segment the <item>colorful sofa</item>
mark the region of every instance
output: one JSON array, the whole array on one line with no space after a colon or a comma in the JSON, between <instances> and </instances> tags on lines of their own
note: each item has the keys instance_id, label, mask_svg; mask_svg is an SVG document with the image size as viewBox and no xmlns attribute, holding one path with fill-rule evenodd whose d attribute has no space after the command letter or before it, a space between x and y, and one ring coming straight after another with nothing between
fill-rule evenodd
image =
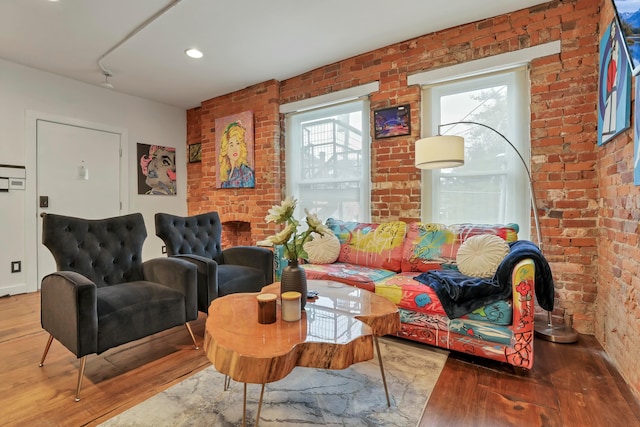
<instances>
[{"instance_id":1,"label":"colorful sofa","mask_svg":"<svg viewBox=\"0 0 640 427\"><path fill-rule=\"evenodd\" d=\"M371 291L392 301L399 307L401 318L401 329L396 335L412 340L507 363L520 368L530 369L533 364L535 262L532 258L512 259L510 264L501 263L496 276L501 273L508 283L510 296L476 308L461 316L450 319L434 288L416 280L439 270L456 269L456 256L459 248L471 236L490 234L498 235L513 246L517 240L518 226L514 224L502 225L484 225L464 224L446 225L397 221L378 224L369 224L328 219L326 224L340 241L340 249L336 262L329 264L303 264L308 279L334 280Z\"/></svg>"}]
</instances>

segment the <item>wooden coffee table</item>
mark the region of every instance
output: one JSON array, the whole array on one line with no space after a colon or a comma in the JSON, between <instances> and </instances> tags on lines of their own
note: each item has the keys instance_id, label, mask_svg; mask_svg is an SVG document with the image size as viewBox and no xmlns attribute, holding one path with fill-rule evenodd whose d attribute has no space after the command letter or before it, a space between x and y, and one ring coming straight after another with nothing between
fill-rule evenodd
<instances>
[{"instance_id":1,"label":"wooden coffee table","mask_svg":"<svg viewBox=\"0 0 640 427\"><path fill-rule=\"evenodd\" d=\"M258 425L265 384L285 378L296 366L329 369L344 369L355 363L372 359L374 343L377 351L388 406L390 402L377 337L396 333L400 328L400 320L397 306L385 298L368 291L337 282L320 280L308 280L308 289L318 291L318 298L308 301L300 321L286 322L281 319L280 305L277 310L277 321L272 324L258 324L256 293L231 294L214 300L210 306L205 328L204 348L207 356L218 371L236 381L244 383L243 425L245 425L247 383L262 384L256 423ZM280 294L280 283L276 282L263 288L262 293Z\"/></svg>"}]
</instances>

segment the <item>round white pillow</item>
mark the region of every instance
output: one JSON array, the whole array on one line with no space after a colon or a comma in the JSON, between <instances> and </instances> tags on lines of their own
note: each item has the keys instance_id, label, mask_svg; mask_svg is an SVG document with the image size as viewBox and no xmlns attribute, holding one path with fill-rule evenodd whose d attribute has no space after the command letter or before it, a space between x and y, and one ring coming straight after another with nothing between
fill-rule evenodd
<instances>
[{"instance_id":1,"label":"round white pillow","mask_svg":"<svg viewBox=\"0 0 640 427\"><path fill-rule=\"evenodd\" d=\"M313 239L307 242L302 246L307 253L309 262L313 264L330 264L336 261L340 252L340 243L338 239L335 235L326 233L323 235L313 233Z\"/></svg>"},{"instance_id":2,"label":"round white pillow","mask_svg":"<svg viewBox=\"0 0 640 427\"><path fill-rule=\"evenodd\" d=\"M466 240L460 247L457 253L456 259L458 270L462 273L468 276L482 278L491 278L495 273L499 265L509 252L510 248L507 242L497 235L486 234L471 237Z\"/></svg>"}]
</instances>

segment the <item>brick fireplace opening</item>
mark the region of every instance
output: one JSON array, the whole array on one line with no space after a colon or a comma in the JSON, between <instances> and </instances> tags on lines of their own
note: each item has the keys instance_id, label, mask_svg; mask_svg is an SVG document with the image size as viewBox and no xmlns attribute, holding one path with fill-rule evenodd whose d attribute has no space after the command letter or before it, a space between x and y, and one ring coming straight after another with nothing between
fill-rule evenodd
<instances>
[{"instance_id":1,"label":"brick fireplace opening","mask_svg":"<svg viewBox=\"0 0 640 427\"><path fill-rule=\"evenodd\" d=\"M251 246L252 244L251 223L246 221L236 220L222 221L222 234L221 239L223 248L227 248L237 246Z\"/></svg>"}]
</instances>

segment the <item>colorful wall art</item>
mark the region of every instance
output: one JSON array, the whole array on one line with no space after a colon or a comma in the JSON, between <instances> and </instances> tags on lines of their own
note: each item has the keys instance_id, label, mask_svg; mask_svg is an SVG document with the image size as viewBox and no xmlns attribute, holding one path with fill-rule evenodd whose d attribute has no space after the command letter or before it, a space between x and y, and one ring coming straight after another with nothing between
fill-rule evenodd
<instances>
[{"instance_id":1,"label":"colorful wall art","mask_svg":"<svg viewBox=\"0 0 640 427\"><path fill-rule=\"evenodd\" d=\"M138 194L157 195L176 195L176 172L175 157L176 149L173 147L168 147L138 143L137 148L138 172Z\"/></svg>"},{"instance_id":2,"label":"colorful wall art","mask_svg":"<svg viewBox=\"0 0 640 427\"><path fill-rule=\"evenodd\" d=\"M248 111L215 120L216 138L216 151L218 162L216 188L255 188L254 163L254 138L253 115L252 111Z\"/></svg>"},{"instance_id":3,"label":"colorful wall art","mask_svg":"<svg viewBox=\"0 0 640 427\"><path fill-rule=\"evenodd\" d=\"M631 72L627 56L623 53L624 43L618 22L615 18L603 33L600 43L600 59L598 105L598 145L602 145L630 126L631 86Z\"/></svg>"}]
</instances>

